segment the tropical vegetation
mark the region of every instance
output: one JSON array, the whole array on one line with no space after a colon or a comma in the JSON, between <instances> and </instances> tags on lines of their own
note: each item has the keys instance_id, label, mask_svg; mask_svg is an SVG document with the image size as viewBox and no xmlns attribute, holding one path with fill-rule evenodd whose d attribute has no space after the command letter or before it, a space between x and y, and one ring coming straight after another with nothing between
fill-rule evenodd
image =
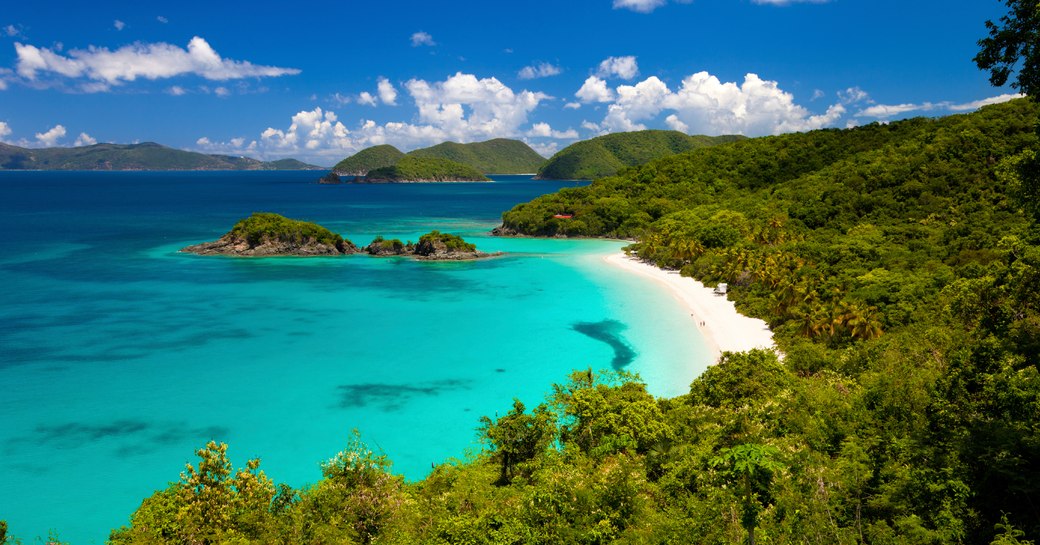
<instances>
[{"instance_id":1,"label":"tropical vegetation","mask_svg":"<svg viewBox=\"0 0 1040 545\"><path fill-rule=\"evenodd\" d=\"M441 181L490 181L481 172L467 165L446 159L435 157L424 157L405 155L392 166L371 170L362 181L369 182Z\"/></svg>"},{"instance_id":2,"label":"tropical vegetation","mask_svg":"<svg viewBox=\"0 0 1040 545\"><path fill-rule=\"evenodd\" d=\"M344 245L344 239L339 235L315 223L290 219L275 213L259 212L237 222L228 234L229 236L247 241L252 246L256 246L265 242L274 241L301 245L307 243L318 243L336 247Z\"/></svg>"},{"instance_id":3,"label":"tropical vegetation","mask_svg":"<svg viewBox=\"0 0 1040 545\"><path fill-rule=\"evenodd\" d=\"M333 167L331 171L344 176L365 176L371 171L376 169L393 166L405 154L394 146L387 144L382 144L364 149L351 156L344 159Z\"/></svg>"},{"instance_id":4,"label":"tropical vegetation","mask_svg":"<svg viewBox=\"0 0 1040 545\"><path fill-rule=\"evenodd\" d=\"M421 236L416 247L416 253L421 254L431 253L435 251L446 251L451 253L464 252L476 252L476 245L467 242L459 236L447 233L442 233L438 230L434 230Z\"/></svg>"},{"instance_id":5,"label":"tropical vegetation","mask_svg":"<svg viewBox=\"0 0 1040 545\"><path fill-rule=\"evenodd\" d=\"M536 173L546 160L525 143L518 140L500 138L482 142L461 144L454 142L445 142L431 147L414 150L409 155L420 157L437 157L468 165L485 174L517 174Z\"/></svg>"},{"instance_id":6,"label":"tropical vegetation","mask_svg":"<svg viewBox=\"0 0 1040 545\"><path fill-rule=\"evenodd\" d=\"M594 179L614 175L623 168L639 165L649 161L686 151L741 140L742 136L691 136L678 131L656 130L645 130L633 132L614 133L574 143L553 155L538 171L538 179Z\"/></svg>"}]
</instances>

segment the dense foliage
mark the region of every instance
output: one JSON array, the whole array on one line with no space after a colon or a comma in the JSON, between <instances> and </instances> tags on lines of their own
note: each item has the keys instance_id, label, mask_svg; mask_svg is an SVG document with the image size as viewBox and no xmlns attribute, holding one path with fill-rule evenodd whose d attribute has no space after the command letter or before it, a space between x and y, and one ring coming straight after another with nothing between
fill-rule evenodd
<instances>
[{"instance_id":1,"label":"dense foliage","mask_svg":"<svg viewBox=\"0 0 1040 545\"><path fill-rule=\"evenodd\" d=\"M364 149L353 155L342 160L333 167L332 171L341 175L352 176L364 176L373 170L392 166L405 154L390 144L383 144Z\"/></svg>"},{"instance_id":2,"label":"dense foliage","mask_svg":"<svg viewBox=\"0 0 1040 545\"><path fill-rule=\"evenodd\" d=\"M476 247L474 244L465 242L465 240L456 235L441 232L437 230L434 230L421 236L415 250L418 255L426 255L440 251L444 251L453 253L464 252L476 252Z\"/></svg>"},{"instance_id":3,"label":"dense foliage","mask_svg":"<svg viewBox=\"0 0 1040 545\"><path fill-rule=\"evenodd\" d=\"M387 461L354 437L345 451L326 464L322 481L300 490L272 485L253 462L234 473L217 444L200 451L199 469L145 500L127 527L113 533L112 543L739 543L752 536L760 543L870 544L1031 543L1040 533L1040 280L1040 229L1029 214L1009 158L1036 147L1037 106L1024 99L962 116L757 139L671 157L517 208L533 232L566 233L555 214L567 212L585 224L583 234L634 234L642 238L635 248L643 257L711 281L726 281L743 311L770 320L785 357L764 350L725 355L676 399L656 399L633 377L576 371L531 412L519 401L504 416L479 422L485 450L467 461L440 465L423 481L408 484L392 474Z\"/></svg>"},{"instance_id":4,"label":"dense foliage","mask_svg":"<svg viewBox=\"0 0 1040 545\"><path fill-rule=\"evenodd\" d=\"M517 140L499 138L483 142L463 144L452 142L446 142L430 147L411 151L409 155L420 157L437 157L468 165L485 174L523 174L537 172L546 160L525 143Z\"/></svg>"},{"instance_id":5,"label":"dense foliage","mask_svg":"<svg viewBox=\"0 0 1040 545\"><path fill-rule=\"evenodd\" d=\"M247 241L252 247L267 241L274 241L291 243L297 245L313 242L339 247L346 243L342 237L315 223L290 219L275 213L262 212L253 214L237 223L228 234L233 237L239 238Z\"/></svg>"},{"instance_id":6,"label":"dense foliage","mask_svg":"<svg viewBox=\"0 0 1040 545\"><path fill-rule=\"evenodd\" d=\"M990 73L990 80L993 85L999 87L1005 85L1014 73L1011 86L1030 96L1035 97L1040 93L1040 8L1035 0L1004 0L1010 11L996 23L987 20L986 25L990 36L979 41L981 48L974 60L979 68Z\"/></svg>"},{"instance_id":7,"label":"dense foliage","mask_svg":"<svg viewBox=\"0 0 1040 545\"><path fill-rule=\"evenodd\" d=\"M414 245L410 242L406 244L399 239L395 238L391 239L386 239L382 236L378 236L373 239L369 245L364 248L366 252L372 255L402 255L414 252Z\"/></svg>"},{"instance_id":8,"label":"dense foliage","mask_svg":"<svg viewBox=\"0 0 1040 545\"><path fill-rule=\"evenodd\" d=\"M396 162L394 166L381 168L370 171L364 180L369 182L396 181L488 181L490 180L477 170L470 166L443 158L406 155Z\"/></svg>"},{"instance_id":9,"label":"dense foliage","mask_svg":"<svg viewBox=\"0 0 1040 545\"><path fill-rule=\"evenodd\" d=\"M264 162L245 157L203 154L170 148L156 143L147 142L138 144L98 144L82 147L29 149L0 143L0 169L37 170L311 170L321 168L292 159Z\"/></svg>"},{"instance_id":10,"label":"dense foliage","mask_svg":"<svg viewBox=\"0 0 1040 545\"><path fill-rule=\"evenodd\" d=\"M694 149L735 141L744 138L739 136L721 136L717 137L691 136L677 131L655 130L610 134L574 143L555 154L537 173L540 179L594 179L613 175L624 168L639 165L655 159Z\"/></svg>"}]
</instances>

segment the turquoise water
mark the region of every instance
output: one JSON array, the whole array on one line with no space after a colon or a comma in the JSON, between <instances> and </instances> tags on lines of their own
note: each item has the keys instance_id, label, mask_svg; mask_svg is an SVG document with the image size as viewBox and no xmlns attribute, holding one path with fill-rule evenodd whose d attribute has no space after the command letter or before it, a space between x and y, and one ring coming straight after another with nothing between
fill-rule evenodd
<instances>
[{"instance_id":1,"label":"turquoise water","mask_svg":"<svg viewBox=\"0 0 1040 545\"><path fill-rule=\"evenodd\" d=\"M211 439L228 442L236 466L257 455L269 476L297 487L319 479L319 463L343 449L352 428L391 457L396 471L418 480L436 463L474 451L479 417L509 410L514 396L533 406L574 368L621 369L639 373L657 396L682 394L711 358L685 312L663 288L603 263L603 257L624 247L622 241L505 239L486 236L504 208L574 183L535 182L525 177L500 177L492 184L319 186L310 172L283 173L0 173L0 285L5 286L0 305L0 519L9 520L10 532L28 542L53 530L72 543L100 543L153 491L174 480L195 449ZM376 235L414 240L431 228L461 234L484 250L508 252L505 257L466 263L431 263L366 257L237 259L179 254L179 247L220 236L240 217L262 210L320 222L363 246Z\"/></svg>"}]
</instances>

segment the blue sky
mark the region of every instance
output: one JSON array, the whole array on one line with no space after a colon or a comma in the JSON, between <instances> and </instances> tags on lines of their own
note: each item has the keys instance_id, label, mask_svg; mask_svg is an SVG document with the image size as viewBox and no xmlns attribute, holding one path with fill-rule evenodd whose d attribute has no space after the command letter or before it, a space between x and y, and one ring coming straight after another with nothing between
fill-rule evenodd
<instances>
[{"instance_id":1,"label":"blue sky","mask_svg":"<svg viewBox=\"0 0 1040 545\"><path fill-rule=\"evenodd\" d=\"M370 145L389 143L406 150L446 141L479 141L497 137L522 138L546 156L574 141L609 132L668 127L694 134L744 134L752 136L961 112L1011 97L1012 89L994 89L972 62L987 19L998 19L1007 9L998 0L802 0L605 0L497 2L330 2L210 2L5 2L0 14L0 141L31 147L93 143L154 141L184 149L267 158L295 157L326 166Z\"/></svg>"}]
</instances>

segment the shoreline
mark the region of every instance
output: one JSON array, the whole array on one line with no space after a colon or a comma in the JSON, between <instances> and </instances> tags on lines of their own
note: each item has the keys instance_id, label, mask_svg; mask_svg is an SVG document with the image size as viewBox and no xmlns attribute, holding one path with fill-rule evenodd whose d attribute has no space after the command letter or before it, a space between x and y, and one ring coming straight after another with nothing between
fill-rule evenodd
<instances>
[{"instance_id":1,"label":"shoreline","mask_svg":"<svg viewBox=\"0 0 1040 545\"><path fill-rule=\"evenodd\" d=\"M604 257L604 261L610 265L634 274L653 280L667 288L676 300L684 305L713 356L712 364L718 362L722 352L741 352L757 348L776 349L772 333L765 321L745 316L737 311L734 304L724 296L716 295L713 289L694 279L681 276L678 271L665 270L622 253L615 253Z\"/></svg>"}]
</instances>

